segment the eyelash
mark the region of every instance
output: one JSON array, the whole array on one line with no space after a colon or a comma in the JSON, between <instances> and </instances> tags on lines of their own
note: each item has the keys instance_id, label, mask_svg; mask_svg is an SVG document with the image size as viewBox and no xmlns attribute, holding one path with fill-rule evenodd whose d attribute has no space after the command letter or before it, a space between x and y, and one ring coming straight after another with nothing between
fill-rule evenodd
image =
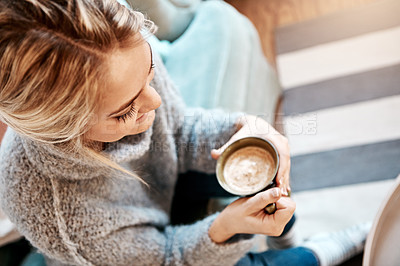
<instances>
[{"instance_id":1,"label":"eyelash","mask_svg":"<svg viewBox=\"0 0 400 266\"><path fill-rule=\"evenodd\" d=\"M125 123L128 118L132 118L135 114L137 111L134 105L134 102L131 106L131 108L128 112L123 115L116 117L119 123L121 120ZM151 65L151 69L154 69L156 66L153 62Z\"/></svg>"},{"instance_id":2,"label":"eyelash","mask_svg":"<svg viewBox=\"0 0 400 266\"><path fill-rule=\"evenodd\" d=\"M119 123L122 120L125 124L126 122L126 120L133 117L137 112L136 108L135 108L134 104L132 104L130 110L128 112L123 115L116 117Z\"/></svg>"}]
</instances>

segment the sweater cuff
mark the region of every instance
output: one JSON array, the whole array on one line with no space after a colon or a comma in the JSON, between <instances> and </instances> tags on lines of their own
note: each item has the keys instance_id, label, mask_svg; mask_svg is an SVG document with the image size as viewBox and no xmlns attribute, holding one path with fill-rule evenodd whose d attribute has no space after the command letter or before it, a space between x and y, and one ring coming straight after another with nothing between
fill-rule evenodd
<instances>
[{"instance_id":1,"label":"sweater cuff","mask_svg":"<svg viewBox=\"0 0 400 266\"><path fill-rule=\"evenodd\" d=\"M250 251L255 244L255 239L254 235L250 234L237 234L232 237L226 241L222 243L215 243L210 237L208 233L210 227L212 223L215 219L219 213L216 213L208 217L203 220L204 224L204 233L201 240L202 246L205 250L203 251L206 256L210 258L215 258L216 265L233 265L239 261L244 255Z\"/></svg>"}]
</instances>

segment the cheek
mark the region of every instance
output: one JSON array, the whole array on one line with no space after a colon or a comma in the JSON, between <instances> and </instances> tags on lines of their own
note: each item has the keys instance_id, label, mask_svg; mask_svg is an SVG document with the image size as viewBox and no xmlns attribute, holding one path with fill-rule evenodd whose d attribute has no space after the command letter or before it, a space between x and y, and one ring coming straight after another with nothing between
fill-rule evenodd
<instances>
[{"instance_id":1,"label":"cheek","mask_svg":"<svg viewBox=\"0 0 400 266\"><path fill-rule=\"evenodd\" d=\"M141 123L136 123L134 128L128 133L131 135L138 134L143 132L147 130L151 127L154 122L155 118L155 111L153 110L151 111L150 111L146 119L145 120L140 122Z\"/></svg>"},{"instance_id":2,"label":"cheek","mask_svg":"<svg viewBox=\"0 0 400 266\"><path fill-rule=\"evenodd\" d=\"M88 138L94 140L104 142L110 142L115 141L123 137L123 134L120 123L115 120L114 122L113 119L108 119L94 125L88 132Z\"/></svg>"},{"instance_id":3,"label":"cheek","mask_svg":"<svg viewBox=\"0 0 400 266\"><path fill-rule=\"evenodd\" d=\"M118 122L113 120L114 119L109 119L102 122L102 123L98 125L98 132L103 135L114 135L118 133L119 126Z\"/></svg>"},{"instance_id":4,"label":"cheek","mask_svg":"<svg viewBox=\"0 0 400 266\"><path fill-rule=\"evenodd\" d=\"M125 134L135 129L138 125L138 123L136 123L135 117L131 118L127 118L125 124L122 120L120 121L116 120L118 119L108 119L97 125L97 130L100 134L105 135L118 135Z\"/></svg>"},{"instance_id":5,"label":"cheek","mask_svg":"<svg viewBox=\"0 0 400 266\"><path fill-rule=\"evenodd\" d=\"M116 119L107 119L97 123L91 127L87 134L88 138L96 141L107 142L111 142L116 141L122 138L127 135L131 135L138 134L147 130L151 126L154 121L155 117L155 112L156 111L152 110L144 121L140 122L136 122L136 117L126 120L126 123L117 121Z\"/></svg>"},{"instance_id":6,"label":"cheek","mask_svg":"<svg viewBox=\"0 0 400 266\"><path fill-rule=\"evenodd\" d=\"M126 134L132 132L137 127L137 123L135 122L135 118L130 118L132 119L127 119L125 123L123 121L119 122L118 122L117 126L120 132L124 134Z\"/></svg>"}]
</instances>

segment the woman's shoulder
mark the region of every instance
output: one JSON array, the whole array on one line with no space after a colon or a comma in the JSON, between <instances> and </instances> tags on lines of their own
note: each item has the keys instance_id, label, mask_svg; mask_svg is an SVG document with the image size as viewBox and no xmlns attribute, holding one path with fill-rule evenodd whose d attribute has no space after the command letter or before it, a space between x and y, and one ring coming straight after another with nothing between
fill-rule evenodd
<instances>
[{"instance_id":1,"label":"woman's shoulder","mask_svg":"<svg viewBox=\"0 0 400 266\"><path fill-rule=\"evenodd\" d=\"M38 202L36 198L45 196L44 191L47 188L46 183L34 166L28 159L24 147L22 139L18 134L10 129L8 129L0 148L0 191L1 207L13 223L18 223L22 220L26 220L27 216L33 216L31 218L38 214L33 210L38 210L34 205Z\"/></svg>"},{"instance_id":2,"label":"woman's shoulder","mask_svg":"<svg viewBox=\"0 0 400 266\"><path fill-rule=\"evenodd\" d=\"M39 239L51 239L54 244L57 238L57 227L53 204L53 191L51 181L40 172L37 167L28 158L23 138L12 130L8 129L4 139L0 148L0 207L11 221L15 224L19 232L32 242L32 244L39 248L46 250L50 249L50 244ZM64 249L65 247L58 245L59 249Z\"/></svg>"},{"instance_id":3,"label":"woman's shoulder","mask_svg":"<svg viewBox=\"0 0 400 266\"><path fill-rule=\"evenodd\" d=\"M28 158L22 137L12 130L8 129L0 148L0 195L3 202L8 201L18 201L18 198L24 197L30 190L34 193L39 193L38 187L43 187L44 180L37 168Z\"/></svg>"},{"instance_id":4,"label":"woman's shoulder","mask_svg":"<svg viewBox=\"0 0 400 266\"><path fill-rule=\"evenodd\" d=\"M8 128L0 147L0 181L5 182L8 180L13 183L34 179L40 175L40 171L43 160L38 155L36 158L32 158L32 150L39 150L37 146L33 145L30 140L22 136L10 128Z\"/></svg>"},{"instance_id":5,"label":"woman's shoulder","mask_svg":"<svg viewBox=\"0 0 400 266\"><path fill-rule=\"evenodd\" d=\"M0 178L3 179L11 178L11 175L14 179L17 176L22 174L31 167L24 148L22 137L9 127L2 141L0 148Z\"/></svg>"}]
</instances>

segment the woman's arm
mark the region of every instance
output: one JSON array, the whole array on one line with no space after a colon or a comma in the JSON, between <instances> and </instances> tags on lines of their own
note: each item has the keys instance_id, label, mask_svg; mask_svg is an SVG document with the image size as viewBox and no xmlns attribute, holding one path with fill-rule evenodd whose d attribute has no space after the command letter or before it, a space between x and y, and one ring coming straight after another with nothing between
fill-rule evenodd
<instances>
[{"instance_id":1,"label":"woman's arm","mask_svg":"<svg viewBox=\"0 0 400 266\"><path fill-rule=\"evenodd\" d=\"M87 247L82 255L95 265L233 265L250 250L254 242L251 235L244 238L237 237L228 243L226 242L218 244L211 239L208 233L209 228L216 216L216 214L194 224L190 225L158 227L147 224L139 224L121 228L116 228L105 236L96 238L90 238L84 245Z\"/></svg>"},{"instance_id":2,"label":"woman's arm","mask_svg":"<svg viewBox=\"0 0 400 266\"><path fill-rule=\"evenodd\" d=\"M77 188L83 184L61 180L54 180L48 184L47 179L35 174L31 171L32 176L10 176L1 182L2 207L21 233L36 247L48 257L69 265L232 265L248 252L254 244L253 235L233 237L230 241L218 244L211 239L208 233L209 229L217 214L210 216L191 225L173 226L168 225L168 217L164 212L153 208L148 208L104 201L95 193ZM100 181L91 180L95 183Z\"/></svg>"},{"instance_id":3,"label":"woman's arm","mask_svg":"<svg viewBox=\"0 0 400 266\"><path fill-rule=\"evenodd\" d=\"M284 227L288 222L292 216L294 212L296 204L290 198L284 197L283 198L279 188L273 188L256 194L252 197L243 197L238 199L226 207L214 221L211 226L209 232L211 238L217 243L224 242L232 236L236 234L244 233L249 234L263 234L271 236L278 236L282 234ZM269 203L276 203L277 209L274 214L267 214L264 209Z\"/></svg>"},{"instance_id":4,"label":"woman's arm","mask_svg":"<svg viewBox=\"0 0 400 266\"><path fill-rule=\"evenodd\" d=\"M137 192L133 189L140 186L140 182L135 180L131 182L116 180L109 177L101 177L88 180L74 180L46 176L31 164L21 143L14 142L7 146L7 150L1 149L0 156L0 205L6 214L24 236L46 256L69 265L232 265L251 249L254 243L251 237L236 237L227 243L216 244L209 236L208 231L216 216L214 215L190 225L170 226L168 215L156 207L144 207L149 204L148 199L137 199L137 204L129 204L133 200L117 201L118 196L109 195L109 186L115 186L118 191L132 187L132 197L140 197L140 188Z\"/></svg>"},{"instance_id":5,"label":"woman's arm","mask_svg":"<svg viewBox=\"0 0 400 266\"><path fill-rule=\"evenodd\" d=\"M239 128L238 123L244 114L240 113L230 113L217 109L207 110L200 108L187 108L182 113L180 117L176 119L179 123L175 132L175 139L178 151L179 171L183 173L190 170L208 173L215 173L216 162L211 156L211 151L224 145L235 133Z\"/></svg>"}]
</instances>

